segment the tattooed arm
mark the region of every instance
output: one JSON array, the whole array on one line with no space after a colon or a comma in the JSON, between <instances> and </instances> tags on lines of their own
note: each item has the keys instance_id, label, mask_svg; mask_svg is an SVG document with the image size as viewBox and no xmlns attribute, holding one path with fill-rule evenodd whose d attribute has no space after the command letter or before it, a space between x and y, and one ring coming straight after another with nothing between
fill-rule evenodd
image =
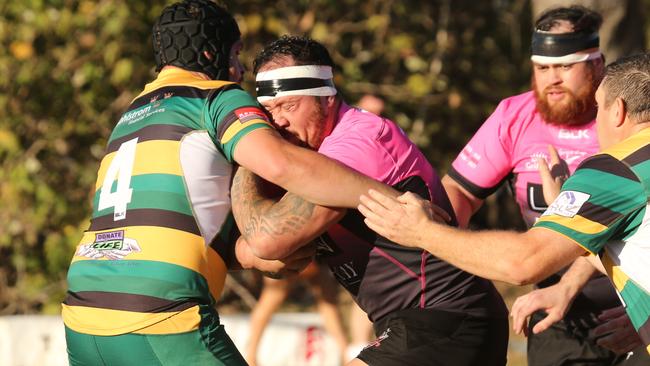
<instances>
[{"instance_id":1,"label":"tattooed arm","mask_svg":"<svg viewBox=\"0 0 650 366\"><path fill-rule=\"evenodd\" d=\"M342 218L345 213L345 209L336 209L315 205L290 192L279 198L271 198L265 193L264 186L266 182L243 167L239 167L234 178L231 191L233 214L243 236L248 243L254 255L264 259L278 259L286 257L302 246L308 243L324 232L328 227Z\"/></svg>"}]
</instances>

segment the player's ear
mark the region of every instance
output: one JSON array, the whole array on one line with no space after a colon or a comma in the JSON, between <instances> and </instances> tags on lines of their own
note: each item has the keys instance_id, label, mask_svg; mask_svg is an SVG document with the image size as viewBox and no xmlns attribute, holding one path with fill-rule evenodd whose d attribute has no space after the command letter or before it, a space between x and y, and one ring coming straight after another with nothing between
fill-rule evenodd
<instances>
[{"instance_id":1,"label":"player's ear","mask_svg":"<svg viewBox=\"0 0 650 366\"><path fill-rule=\"evenodd\" d=\"M627 113L626 104L622 98L618 97L614 101L612 107L612 111L615 123L617 127L621 126L625 121L627 117Z\"/></svg>"},{"instance_id":2,"label":"player's ear","mask_svg":"<svg viewBox=\"0 0 650 366\"><path fill-rule=\"evenodd\" d=\"M335 95L331 96L327 96L326 99L326 104L328 108L330 108L336 105L336 102L337 96Z\"/></svg>"}]
</instances>

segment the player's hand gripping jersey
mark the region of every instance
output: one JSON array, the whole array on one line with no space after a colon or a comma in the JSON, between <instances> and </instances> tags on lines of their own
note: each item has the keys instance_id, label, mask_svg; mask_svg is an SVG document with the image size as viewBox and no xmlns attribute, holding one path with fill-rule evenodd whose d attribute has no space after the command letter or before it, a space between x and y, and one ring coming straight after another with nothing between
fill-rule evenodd
<instances>
[{"instance_id":1,"label":"player's hand gripping jersey","mask_svg":"<svg viewBox=\"0 0 650 366\"><path fill-rule=\"evenodd\" d=\"M377 235L366 227L361 216L356 210L350 212L325 235L320 238L318 258L328 264L338 280L353 296L357 302L374 322L393 312L406 309L436 309L481 316L507 317L505 308L498 294L490 282L460 270L424 251L402 247ZM339 119L331 134L325 138L319 149L320 153L337 160L362 173L404 191L409 190L431 199L454 217L448 198L437 175L421 152L394 123L372 114L342 104L339 113Z\"/></svg>"},{"instance_id":2,"label":"player's hand gripping jersey","mask_svg":"<svg viewBox=\"0 0 650 366\"><path fill-rule=\"evenodd\" d=\"M229 193L233 168L233 150L240 138L255 129L271 127L265 114L254 99L235 84L222 81L206 81L180 69L166 69L135 99L116 125L109 139L106 154L102 160L95 189L91 223L80 242L68 272L69 291L63 305L63 316L66 326L78 332L99 335L114 335L132 332L157 333L178 333L197 329L203 314L211 311L223 288L229 247L222 244L235 222L229 219L231 206ZM174 316L174 321L152 325Z\"/></svg>"},{"instance_id":3,"label":"player's hand gripping jersey","mask_svg":"<svg viewBox=\"0 0 650 366\"><path fill-rule=\"evenodd\" d=\"M594 121L582 126L573 127L552 125L545 122L537 111L534 92L530 91L519 95L504 99L472 138L452 164L448 175L477 197L483 199L492 193L507 180L513 190L525 222L530 228L547 207L543 195L541 180L536 158L543 157L550 161L548 154L548 145L553 145L573 173L583 160L599 151L598 141ZM606 309L620 305L616 295L609 285L606 277L602 275L591 280L576 299L572 309L577 310L584 308L597 309ZM554 275L538 285L544 287L559 281L559 275Z\"/></svg>"},{"instance_id":4,"label":"player's hand gripping jersey","mask_svg":"<svg viewBox=\"0 0 650 366\"><path fill-rule=\"evenodd\" d=\"M578 127L556 126L544 122L537 110L533 91L503 100L492 114L475 134L452 164L449 175L477 198L484 199L496 190L504 181L508 181L512 186L523 217L529 227L533 225L536 219L547 207L543 197L541 180L536 159L542 157L550 161L548 154L548 145L555 146L560 156L567 164L573 173L581 161L597 152L599 148L594 121Z\"/></svg>"},{"instance_id":5,"label":"player's hand gripping jersey","mask_svg":"<svg viewBox=\"0 0 650 366\"><path fill-rule=\"evenodd\" d=\"M650 129L646 128L641 132L585 161L564 185L560 194L540 219L535 226L550 229L569 237L592 254L600 255L608 274L622 298L630 319L648 347L650 343Z\"/></svg>"}]
</instances>

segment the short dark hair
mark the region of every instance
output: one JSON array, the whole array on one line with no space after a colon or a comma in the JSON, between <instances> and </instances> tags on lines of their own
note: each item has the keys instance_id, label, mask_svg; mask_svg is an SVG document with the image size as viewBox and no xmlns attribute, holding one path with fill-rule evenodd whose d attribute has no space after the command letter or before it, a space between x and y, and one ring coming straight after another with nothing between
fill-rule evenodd
<instances>
[{"instance_id":1,"label":"short dark hair","mask_svg":"<svg viewBox=\"0 0 650 366\"><path fill-rule=\"evenodd\" d=\"M262 66L278 57L287 56L292 57L296 65L322 65L336 67L328 51L323 45L316 41L307 37L299 36L289 36L285 35L267 45L256 57L253 64L253 72L257 73Z\"/></svg>"},{"instance_id":2,"label":"short dark hair","mask_svg":"<svg viewBox=\"0 0 650 366\"><path fill-rule=\"evenodd\" d=\"M646 122L650 121L650 53L643 53L630 56L624 57L612 63L606 67L605 74L602 84L605 100L605 107L609 107L618 97L624 101L627 113L630 119L636 122Z\"/></svg>"},{"instance_id":3,"label":"short dark hair","mask_svg":"<svg viewBox=\"0 0 650 366\"><path fill-rule=\"evenodd\" d=\"M603 20L601 15L597 12L582 6L576 5L568 7L560 7L548 9L542 13L535 23L535 29L542 31L549 31L554 27L559 24L559 21L567 21L571 23L573 27L573 33L593 33L599 30Z\"/></svg>"}]
</instances>

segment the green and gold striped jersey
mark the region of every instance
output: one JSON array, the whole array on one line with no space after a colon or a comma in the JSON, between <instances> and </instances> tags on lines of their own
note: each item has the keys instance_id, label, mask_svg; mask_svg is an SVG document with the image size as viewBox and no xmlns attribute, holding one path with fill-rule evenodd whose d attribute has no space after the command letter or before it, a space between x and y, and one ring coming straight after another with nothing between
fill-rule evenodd
<instances>
[{"instance_id":1,"label":"green and gold striped jersey","mask_svg":"<svg viewBox=\"0 0 650 366\"><path fill-rule=\"evenodd\" d=\"M609 276L620 295L632 322L648 347L650 340L650 212L648 208L650 197L650 128L647 128L622 142L584 161L563 186L559 196L534 226L547 228L562 234L576 242L590 253L600 255Z\"/></svg>"},{"instance_id":2,"label":"green and gold striped jersey","mask_svg":"<svg viewBox=\"0 0 650 366\"><path fill-rule=\"evenodd\" d=\"M166 69L136 97L115 127L108 141L106 154L101 162L96 183L90 226L79 243L68 272L68 293L62 311L65 325L78 332L99 335L114 335L132 332L153 333L174 333L192 330L198 326L202 309L213 306L222 291L227 270L225 260L233 247L224 240L235 227L231 216L230 188L233 171L233 151L238 141L249 132L261 128L272 128L265 113L251 96L234 83L201 79L193 73L177 68ZM172 317L174 321L169 321L154 325Z\"/></svg>"}]
</instances>

